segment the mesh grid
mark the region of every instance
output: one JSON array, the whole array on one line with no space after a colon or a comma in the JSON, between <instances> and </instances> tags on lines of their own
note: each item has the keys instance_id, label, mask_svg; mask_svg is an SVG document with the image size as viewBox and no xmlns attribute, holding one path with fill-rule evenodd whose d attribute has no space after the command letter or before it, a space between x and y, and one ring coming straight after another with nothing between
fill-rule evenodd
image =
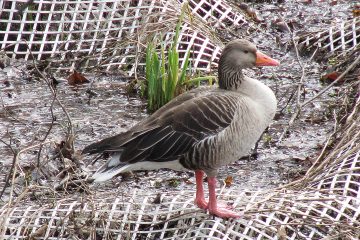
<instances>
[{"instance_id":1,"label":"mesh grid","mask_svg":"<svg viewBox=\"0 0 360 240\"><path fill-rule=\"evenodd\" d=\"M0 18L0 47L13 58L20 58L31 59L32 55L38 60L44 60L50 58L55 62L59 62L58 69L66 69L79 67L88 68L96 66L110 70L119 68L133 73L138 66L143 64L143 59L137 55L143 54L147 36L152 32L162 32L167 40L171 40L181 7L181 1L120 1L109 0L103 1L46 1L36 0L24 8L24 1L11 1L7 0L2 3L2 10ZM188 51L192 51L193 68L200 70L209 70L213 60L218 56L219 48L214 46L208 38L195 29L199 28L203 32L213 26L240 26L245 29L253 28L240 13L234 13L231 7L222 1L216 1L210 2L202 0L200 1L189 1L189 7L193 15L197 17L197 22L190 27L188 23L184 23L180 37L179 49L181 63Z\"/></svg>"},{"instance_id":2,"label":"mesh grid","mask_svg":"<svg viewBox=\"0 0 360 240\"><path fill-rule=\"evenodd\" d=\"M0 209L0 236L5 239L70 239L263 239L318 239L331 236L343 239L358 239L360 235L359 227L360 201L360 98L358 98L352 114L344 128L339 143L328 157L306 174L303 180L291 187L265 191L238 191L224 188L219 191L219 198L232 202L237 210L243 211L243 217L238 220L227 221L211 217L194 207L193 201L194 191L165 192L160 195L161 203L153 203L158 196L154 193L145 193L135 189L129 194L98 193L90 196L79 194L71 198L57 199L55 195L48 194L46 203L34 201L31 205L20 200L11 206L4 205ZM97 1L35 1L22 10L26 1L6 1L0 3L2 10L0 17L0 47L14 58L20 57L31 60L30 48L34 57L39 60L51 57L60 63L71 62L62 68L76 67L79 62L85 67L102 65L105 69L124 68L134 71L141 62L135 63L146 39L146 31L160 31L165 33L165 39L171 39L181 1L115 1L111 0ZM209 70L219 55L220 47L213 38L206 37L198 28L209 29L200 22L197 27L186 21L182 30L178 47L181 57L190 49L194 68ZM224 26L237 25L246 28L252 27L240 13L236 13L222 1L190 0L189 5L193 14L211 26ZM306 45L314 41L316 46L338 50L352 49L358 45L359 18L340 25L340 29L332 28L328 31L306 38Z\"/></svg>"},{"instance_id":3,"label":"mesh grid","mask_svg":"<svg viewBox=\"0 0 360 240\"><path fill-rule=\"evenodd\" d=\"M359 47L360 39L360 17L356 17L352 19L347 21L342 21L335 25L331 26L326 30L316 33L306 34L308 35L299 37L299 44L302 48L313 49L319 48L321 50L328 53L327 57L333 56L334 52L344 54Z\"/></svg>"},{"instance_id":4,"label":"mesh grid","mask_svg":"<svg viewBox=\"0 0 360 240\"><path fill-rule=\"evenodd\" d=\"M238 220L227 221L210 217L200 210L195 208L193 202L194 191L168 192L162 193L160 197L161 203L153 203L158 195L134 189L131 194L120 194L116 196L108 193L57 200L50 204L12 207L4 206L0 209L0 218L4 239L17 238L21 239L27 236L36 236L42 239L65 239L72 237L83 239L124 239L127 235L129 239L210 239L275 239L279 239L280 228L286 233L286 239L318 239L331 236L359 236L360 192L360 184L359 180L360 170L360 116L356 113L360 112L360 96L353 110L355 118L350 119L342 131L343 135L334 150L335 154L331 154L318 166L313 168L314 178L301 187L285 188L279 190L263 191L238 191L224 188L220 190L219 195L221 199L233 202L236 209L243 211L243 217Z\"/></svg>"}]
</instances>

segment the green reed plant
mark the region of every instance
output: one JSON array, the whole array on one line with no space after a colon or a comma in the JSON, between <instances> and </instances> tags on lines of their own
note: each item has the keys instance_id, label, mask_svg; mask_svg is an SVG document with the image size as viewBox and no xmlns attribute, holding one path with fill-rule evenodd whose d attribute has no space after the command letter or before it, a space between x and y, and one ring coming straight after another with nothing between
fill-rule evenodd
<instances>
[{"instance_id":1,"label":"green reed plant","mask_svg":"<svg viewBox=\"0 0 360 240\"><path fill-rule=\"evenodd\" d=\"M166 54L165 51L165 47L163 43L160 44L160 58L158 55L154 41L148 43L146 51L146 75L147 85L146 89L142 88L142 94L148 96L148 108L150 111L154 111L164 105L180 93L185 88L195 84L199 85L201 80L208 80L212 85L213 76L196 78L189 80L189 76L187 74L187 70L190 65L190 51L188 51L185 57L183 68L179 68L179 52L177 51L177 47L181 24L184 14L183 10L179 21L177 24L174 37L171 45Z\"/></svg>"}]
</instances>

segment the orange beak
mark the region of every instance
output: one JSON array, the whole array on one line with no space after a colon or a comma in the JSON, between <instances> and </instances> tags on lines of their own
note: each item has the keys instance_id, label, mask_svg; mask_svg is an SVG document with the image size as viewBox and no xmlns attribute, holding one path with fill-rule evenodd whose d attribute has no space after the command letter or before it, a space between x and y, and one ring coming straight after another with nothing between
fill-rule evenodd
<instances>
[{"instance_id":1,"label":"orange beak","mask_svg":"<svg viewBox=\"0 0 360 240\"><path fill-rule=\"evenodd\" d=\"M257 51L256 54L256 61L255 65L258 66L277 66L281 64L277 61L278 60L273 59L268 56L264 54L259 51Z\"/></svg>"}]
</instances>

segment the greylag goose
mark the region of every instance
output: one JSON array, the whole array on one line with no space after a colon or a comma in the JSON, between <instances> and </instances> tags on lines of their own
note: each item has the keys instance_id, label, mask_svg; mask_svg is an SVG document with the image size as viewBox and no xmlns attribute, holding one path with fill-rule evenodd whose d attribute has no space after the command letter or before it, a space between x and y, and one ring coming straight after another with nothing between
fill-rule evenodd
<instances>
[{"instance_id":1,"label":"greylag goose","mask_svg":"<svg viewBox=\"0 0 360 240\"><path fill-rule=\"evenodd\" d=\"M111 158L90 177L96 182L105 181L120 173L135 170L152 170L163 168L178 170L195 170L196 190L195 204L202 209L207 209L210 214L223 218L238 218L239 214L217 204L215 188L218 169L223 166L234 162L243 156L247 155L273 118L277 107L277 101L271 89L259 81L243 75L242 69L258 66L278 66L279 62L258 51L253 44L245 40L233 40L223 50L219 61L218 72L218 87L201 87L180 95L162 107L153 114L137 124L127 131L92 144L83 149L83 154L110 153ZM209 192L209 201L205 201L203 185L204 172L207 176Z\"/></svg>"}]
</instances>

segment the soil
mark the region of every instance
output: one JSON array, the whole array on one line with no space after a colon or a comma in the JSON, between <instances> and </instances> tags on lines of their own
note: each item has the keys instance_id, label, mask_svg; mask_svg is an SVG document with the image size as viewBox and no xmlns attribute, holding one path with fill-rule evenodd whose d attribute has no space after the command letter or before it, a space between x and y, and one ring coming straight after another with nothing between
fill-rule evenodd
<instances>
[{"instance_id":1,"label":"soil","mask_svg":"<svg viewBox=\"0 0 360 240\"><path fill-rule=\"evenodd\" d=\"M294 112L296 103L296 89L301 77L301 69L294 51L277 43L289 41L289 33L276 24L279 13L294 31L315 31L330 23L351 17L351 1L344 0L332 5L325 1L278 1L264 3L260 1L250 4L264 20L264 31L253 33L251 37L262 51L281 61L281 66L277 68L262 68L248 71L249 75L262 80L273 89L279 101L278 111L276 118L258 144L256 157L248 157L240 160L233 164L220 169L218 178L222 186L225 180L231 175L230 187L249 190L268 189L282 185L301 177L312 164L332 130L334 125L333 106L339 103L335 88L303 109L294 124L288 131L282 143L278 141ZM11 60L9 65L0 70L0 95L1 99L0 118L0 190L2 190L13 161L12 147L14 151L38 144L52 126L50 133L46 139L50 142L41 149L40 168L37 167L39 147L35 147L21 155L15 190L15 194L20 194L22 187L32 183L51 187L62 179L61 171L66 169L66 163L61 162L54 157L58 145L66 139L66 117L59 104L55 102L53 107L54 123L50 110L53 98L48 86L43 80L37 80L27 67L33 63L26 63L20 60ZM74 86L68 85L64 74L55 77L59 83L56 87L58 99L62 102L71 117L75 133L74 147L77 154L88 144L103 138L125 131L142 119L148 116L146 109L146 101L135 94L128 94L126 87L130 80L115 74L102 74L82 73L92 82ZM116 188L124 192L128 189L137 188L153 191L195 189L194 173L190 172L178 172L167 170L137 172L133 175L119 176L103 184L93 184L88 186L91 191L102 191ZM323 87L319 80L322 66L305 56L299 59L308 65L304 82L304 89L301 100L308 99L315 94ZM105 161L99 160L93 164L93 157L78 157L80 162L77 166L83 171L95 170ZM7 188L1 200L6 201L10 189Z\"/></svg>"}]
</instances>

